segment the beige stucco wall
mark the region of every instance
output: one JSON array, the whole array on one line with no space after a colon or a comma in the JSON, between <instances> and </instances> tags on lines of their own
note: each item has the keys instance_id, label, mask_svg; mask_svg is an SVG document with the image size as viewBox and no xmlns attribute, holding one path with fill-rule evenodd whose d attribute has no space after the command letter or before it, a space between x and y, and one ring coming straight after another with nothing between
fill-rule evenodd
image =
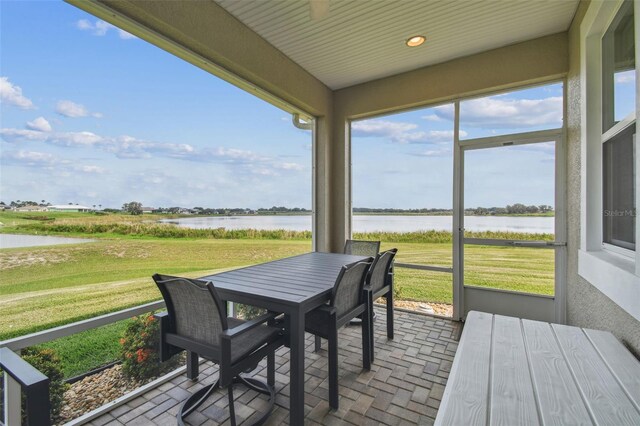
<instances>
[{"instance_id":1,"label":"beige stucco wall","mask_svg":"<svg viewBox=\"0 0 640 426\"><path fill-rule=\"evenodd\" d=\"M569 32L569 72L567 76L567 121L568 177L567 182L568 204L568 272L567 295L567 320L569 324L583 327L608 330L638 353L640 353L640 323L592 285L578 275L578 250L580 246L581 208L581 184L580 179L581 163L581 109L580 54L580 24L589 4L585 2L580 6Z\"/></svg>"},{"instance_id":2,"label":"beige stucco wall","mask_svg":"<svg viewBox=\"0 0 640 426\"><path fill-rule=\"evenodd\" d=\"M342 248L341 244L350 234L350 177L348 173L350 160L349 132L349 120L394 111L443 102L498 90L562 78L568 70L567 45L567 33L560 33L462 58L339 90L334 95L333 134L331 144L331 220L332 224L331 235L332 247L336 252Z\"/></svg>"}]
</instances>

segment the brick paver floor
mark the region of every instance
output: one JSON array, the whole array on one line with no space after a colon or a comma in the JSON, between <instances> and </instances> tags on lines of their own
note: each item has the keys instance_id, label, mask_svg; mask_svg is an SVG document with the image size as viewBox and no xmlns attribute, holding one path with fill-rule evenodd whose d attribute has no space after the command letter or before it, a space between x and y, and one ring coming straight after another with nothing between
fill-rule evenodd
<instances>
[{"instance_id":1,"label":"brick paver floor","mask_svg":"<svg viewBox=\"0 0 640 426\"><path fill-rule=\"evenodd\" d=\"M340 410L330 410L328 403L327 354L327 342L323 340L322 351L313 353L313 336L307 335L305 402L305 424L406 425L431 425L434 421L456 350L461 328L461 323L430 316L396 310L395 340L388 340L386 336L385 310L377 307L378 313L375 328L375 360L370 371L363 371L362 366L360 327L349 326L341 330L339 336L339 360ZM208 361L200 366L200 380L195 383L183 376L164 384L92 421L91 425L175 425L179 404L191 393L217 379L217 367ZM289 384L289 350L281 347L276 356L276 405L267 423L271 425L288 424ZM187 425L230 425L226 390L218 390L196 411L187 418ZM234 388L236 416L239 424L251 424L257 413L266 406L266 397L239 385ZM252 373L265 378L264 362Z\"/></svg>"}]
</instances>

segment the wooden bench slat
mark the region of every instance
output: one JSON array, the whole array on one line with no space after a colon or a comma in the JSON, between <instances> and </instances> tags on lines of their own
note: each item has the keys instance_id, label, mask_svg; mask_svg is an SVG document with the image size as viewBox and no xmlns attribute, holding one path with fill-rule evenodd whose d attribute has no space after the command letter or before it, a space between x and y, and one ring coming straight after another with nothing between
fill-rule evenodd
<instances>
[{"instance_id":1,"label":"wooden bench slat","mask_svg":"<svg viewBox=\"0 0 640 426\"><path fill-rule=\"evenodd\" d=\"M550 325L543 322L527 320L522 320L522 326L529 357L534 387L543 424L548 425L592 425L593 423L572 376L567 363L557 343Z\"/></svg>"},{"instance_id":2,"label":"wooden bench slat","mask_svg":"<svg viewBox=\"0 0 640 426\"><path fill-rule=\"evenodd\" d=\"M592 415L598 424L609 425L640 425L640 413L636 409L583 331L579 328L555 324L551 324L570 367Z\"/></svg>"},{"instance_id":3,"label":"wooden bench slat","mask_svg":"<svg viewBox=\"0 0 640 426\"><path fill-rule=\"evenodd\" d=\"M491 369L490 424L510 426L515 425L534 425L540 423L534 393L527 356L524 343L520 320L517 318L495 315L493 328L492 361Z\"/></svg>"},{"instance_id":4,"label":"wooden bench slat","mask_svg":"<svg viewBox=\"0 0 640 426\"><path fill-rule=\"evenodd\" d=\"M489 383L489 374L492 327L493 319L491 314L476 312L469 312L466 323L457 353L455 357L436 420L435 425L486 425Z\"/></svg>"},{"instance_id":5,"label":"wooden bench slat","mask_svg":"<svg viewBox=\"0 0 640 426\"><path fill-rule=\"evenodd\" d=\"M472 311L468 316L436 419L435 425L514 425L518 424L537 425L640 425L640 362L609 332L583 329L576 327L502 316Z\"/></svg>"},{"instance_id":6,"label":"wooden bench slat","mask_svg":"<svg viewBox=\"0 0 640 426\"><path fill-rule=\"evenodd\" d=\"M587 336L616 378L636 407L640 412L640 363L611 333L598 330L584 329Z\"/></svg>"}]
</instances>

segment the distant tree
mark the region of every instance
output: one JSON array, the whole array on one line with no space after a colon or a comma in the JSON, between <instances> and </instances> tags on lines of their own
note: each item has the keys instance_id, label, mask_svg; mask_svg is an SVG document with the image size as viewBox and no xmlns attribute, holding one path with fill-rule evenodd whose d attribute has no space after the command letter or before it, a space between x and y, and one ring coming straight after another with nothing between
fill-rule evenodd
<instances>
[{"instance_id":1,"label":"distant tree","mask_svg":"<svg viewBox=\"0 0 640 426\"><path fill-rule=\"evenodd\" d=\"M142 207L142 203L133 201L128 203L123 204L122 208L122 212L123 211L132 215L139 215L143 213Z\"/></svg>"},{"instance_id":2,"label":"distant tree","mask_svg":"<svg viewBox=\"0 0 640 426\"><path fill-rule=\"evenodd\" d=\"M506 206L507 212L510 214L524 214L527 212L527 208L524 204L518 203L515 204Z\"/></svg>"},{"instance_id":3,"label":"distant tree","mask_svg":"<svg viewBox=\"0 0 640 426\"><path fill-rule=\"evenodd\" d=\"M532 205L526 207L526 212L529 213L538 213L539 211L539 210L538 206Z\"/></svg>"}]
</instances>

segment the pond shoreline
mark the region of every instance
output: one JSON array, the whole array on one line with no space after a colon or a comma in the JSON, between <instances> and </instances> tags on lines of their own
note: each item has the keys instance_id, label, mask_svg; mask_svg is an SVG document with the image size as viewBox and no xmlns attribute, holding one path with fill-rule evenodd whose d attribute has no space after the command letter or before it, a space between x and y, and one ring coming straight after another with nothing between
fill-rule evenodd
<instances>
[{"instance_id":1,"label":"pond shoreline","mask_svg":"<svg viewBox=\"0 0 640 426\"><path fill-rule=\"evenodd\" d=\"M48 236L31 235L23 234L4 234L0 233L0 249L36 247L69 244L75 244L92 242L97 241L93 239L68 237Z\"/></svg>"},{"instance_id":2,"label":"pond shoreline","mask_svg":"<svg viewBox=\"0 0 640 426\"><path fill-rule=\"evenodd\" d=\"M197 229L214 229L223 228L227 230L233 230L252 229L270 231L276 230L295 231L311 231L313 218L309 215L233 215L231 216L200 216L160 219L158 223L170 223L182 228ZM418 215L382 214L378 215L370 214L363 215L353 214L353 233L371 233L384 232L401 233L431 231L452 231L453 217L449 215ZM503 232L540 233L550 234L554 233L555 221L554 216L465 216L465 227L466 231L482 232L486 231Z\"/></svg>"}]
</instances>

